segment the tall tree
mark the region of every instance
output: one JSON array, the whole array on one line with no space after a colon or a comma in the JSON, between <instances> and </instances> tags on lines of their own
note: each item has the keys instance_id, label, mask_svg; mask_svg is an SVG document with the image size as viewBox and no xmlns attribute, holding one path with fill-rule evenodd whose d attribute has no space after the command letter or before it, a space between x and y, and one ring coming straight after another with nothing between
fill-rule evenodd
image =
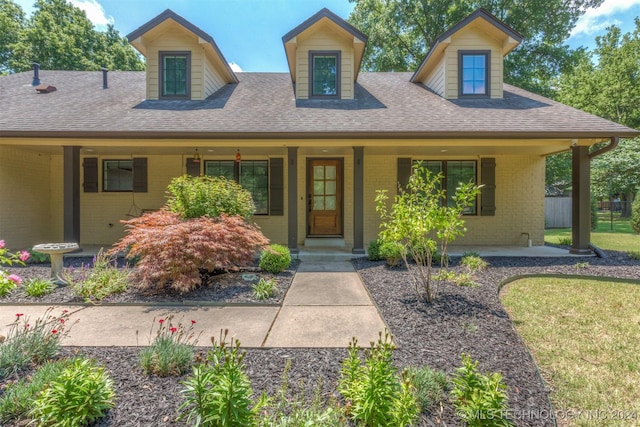
<instances>
[{"instance_id":1,"label":"tall tree","mask_svg":"<svg viewBox=\"0 0 640 427\"><path fill-rule=\"evenodd\" d=\"M510 1L488 0L349 0L357 4L348 20L370 37L363 65L365 69L373 71L415 71L438 35L479 7L483 7L522 34L524 39L521 45L505 58L505 82L548 96L554 95L552 81L561 72L571 68L575 59L574 52L563 44L578 19L588 8L600 5L604 0L516 0Z\"/></svg>"},{"instance_id":2,"label":"tall tree","mask_svg":"<svg viewBox=\"0 0 640 427\"><path fill-rule=\"evenodd\" d=\"M559 81L559 100L575 107L636 129L640 127L640 21L637 17L635 31L622 35L620 29L614 26L609 28L605 35L596 38L596 46L592 54L583 53L578 65L572 72L563 74ZM595 194L600 197L605 197L620 194L622 200L628 202L623 205L623 216L630 216L630 205L634 195L640 188L640 138L630 140L623 140L617 149L595 158L592 165L592 186Z\"/></svg>"},{"instance_id":3,"label":"tall tree","mask_svg":"<svg viewBox=\"0 0 640 427\"><path fill-rule=\"evenodd\" d=\"M97 70L104 66L110 69L143 70L144 65L130 45L120 36L113 26L109 26L106 33L97 32L85 12L64 0L36 0L34 12L19 34L18 41L11 45L13 52L8 62L11 71L25 71L30 69L33 62L39 63L43 69L72 70Z\"/></svg>"},{"instance_id":4,"label":"tall tree","mask_svg":"<svg viewBox=\"0 0 640 427\"><path fill-rule=\"evenodd\" d=\"M9 70L9 59L12 55L11 45L17 43L19 35L23 29L25 17L22 8L11 0L0 0L0 74L6 74Z\"/></svg>"}]
</instances>

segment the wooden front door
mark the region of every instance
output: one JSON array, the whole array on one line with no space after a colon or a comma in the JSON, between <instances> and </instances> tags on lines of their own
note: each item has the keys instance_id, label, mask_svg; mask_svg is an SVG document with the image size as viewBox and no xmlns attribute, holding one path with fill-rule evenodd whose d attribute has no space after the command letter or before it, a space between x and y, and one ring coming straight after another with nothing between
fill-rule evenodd
<instances>
[{"instance_id":1,"label":"wooden front door","mask_svg":"<svg viewBox=\"0 0 640 427\"><path fill-rule=\"evenodd\" d=\"M308 163L307 179L308 209L308 235L325 236L337 236L342 235L342 160L337 159L325 160L310 159Z\"/></svg>"}]
</instances>

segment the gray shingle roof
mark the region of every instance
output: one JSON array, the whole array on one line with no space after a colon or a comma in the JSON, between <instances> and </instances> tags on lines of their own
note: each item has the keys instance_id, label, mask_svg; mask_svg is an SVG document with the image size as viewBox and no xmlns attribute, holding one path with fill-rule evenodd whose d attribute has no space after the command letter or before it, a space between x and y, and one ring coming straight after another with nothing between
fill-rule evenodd
<instances>
[{"instance_id":1,"label":"gray shingle roof","mask_svg":"<svg viewBox=\"0 0 640 427\"><path fill-rule=\"evenodd\" d=\"M205 101L145 101L145 72L109 72L109 89L102 89L102 72L56 71L41 70L40 75L42 83L55 86L58 91L39 95L31 85L32 75L28 72L0 77L0 136L157 137L211 138L294 137L339 137L368 138L382 137L441 138L551 138L632 137L640 134L635 130L563 105L505 84L504 99L445 100L423 86L409 82L412 73L361 73L356 86L356 100L296 100L289 73L238 73L239 83L226 86Z\"/></svg>"}]
</instances>

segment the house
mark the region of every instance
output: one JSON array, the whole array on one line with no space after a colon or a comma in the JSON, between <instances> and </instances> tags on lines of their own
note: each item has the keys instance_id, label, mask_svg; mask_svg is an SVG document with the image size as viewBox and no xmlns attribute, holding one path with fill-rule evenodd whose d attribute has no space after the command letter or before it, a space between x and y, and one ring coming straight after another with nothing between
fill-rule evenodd
<instances>
[{"instance_id":1,"label":"house","mask_svg":"<svg viewBox=\"0 0 640 427\"><path fill-rule=\"evenodd\" d=\"M545 155L572 149L574 162L574 253L589 251L589 169L590 147L605 141L612 148L620 137L636 137L639 132L503 83L503 58L522 41L521 35L481 8L439 37L418 69L411 73L370 73L359 70L368 37L325 8L282 36L290 73L234 73L211 36L168 9L127 36L131 44L146 58L146 72L85 72L42 70L0 77L0 236L12 247L24 247L47 241L74 241L84 245L110 245L125 233L120 221L165 204L165 188L172 178L183 174L227 176L251 190L258 209L254 219L270 239L294 250L316 244L336 244L362 254L367 244L377 237L379 222L374 200L378 188L396 192L398 183L406 183L413 163L421 159L430 170L443 172L449 196L459 181L472 180L484 186L475 204L465 214L468 231L459 244L508 245L543 244Z\"/></svg>"}]
</instances>

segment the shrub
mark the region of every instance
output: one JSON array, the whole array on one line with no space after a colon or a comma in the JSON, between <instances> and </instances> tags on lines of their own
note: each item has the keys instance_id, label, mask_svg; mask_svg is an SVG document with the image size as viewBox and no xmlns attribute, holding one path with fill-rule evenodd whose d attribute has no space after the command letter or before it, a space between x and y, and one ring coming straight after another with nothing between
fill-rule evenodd
<instances>
[{"instance_id":1,"label":"shrub","mask_svg":"<svg viewBox=\"0 0 640 427\"><path fill-rule=\"evenodd\" d=\"M197 344L197 337L194 336L193 329L196 322L192 319L190 326L187 328L180 322L174 325L173 320L173 314L164 319L159 319L158 322L159 327L152 342L150 336L150 346L141 350L139 354L139 361L144 373L148 375L153 374L162 377L174 375L178 376L186 373L193 361L194 353L193 347ZM149 335L151 335L156 323L155 318Z\"/></svg>"},{"instance_id":2,"label":"shrub","mask_svg":"<svg viewBox=\"0 0 640 427\"><path fill-rule=\"evenodd\" d=\"M259 263L261 269L273 274L277 274L283 271L289 267L291 263L291 257L289 249L284 246L276 244L270 245L262 251Z\"/></svg>"},{"instance_id":3,"label":"shrub","mask_svg":"<svg viewBox=\"0 0 640 427\"><path fill-rule=\"evenodd\" d=\"M399 378L392 359L395 347L389 334L385 331L384 338L382 332L376 344L371 343L371 347L364 353L364 362L360 357L361 350L357 345L357 341L354 337L350 343L348 357L343 361L338 386L338 390L346 400L347 415L358 424L370 426L411 425L418 415L418 409L411 379L405 371Z\"/></svg>"},{"instance_id":4,"label":"shrub","mask_svg":"<svg viewBox=\"0 0 640 427\"><path fill-rule=\"evenodd\" d=\"M415 391L416 401L419 407L422 412L429 413L436 405L444 400L446 391L450 388L449 380L444 372L434 370L427 366L417 368L410 368L409 373L413 378L413 383L415 387Z\"/></svg>"},{"instance_id":5,"label":"shrub","mask_svg":"<svg viewBox=\"0 0 640 427\"><path fill-rule=\"evenodd\" d=\"M466 267L468 271L473 272L486 269L488 263L484 260L476 253L464 253L461 259L460 264Z\"/></svg>"},{"instance_id":6,"label":"shrub","mask_svg":"<svg viewBox=\"0 0 640 427\"><path fill-rule=\"evenodd\" d=\"M380 255L380 247L382 242L378 239L377 239L370 242L367 251L367 256L369 260L374 261L379 261L384 259L385 258Z\"/></svg>"},{"instance_id":7,"label":"shrub","mask_svg":"<svg viewBox=\"0 0 640 427\"><path fill-rule=\"evenodd\" d=\"M479 285L473 279L471 274L467 272L467 273L454 274L451 278L452 281L459 286L470 287L476 287Z\"/></svg>"},{"instance_id":8,"label":"shrub","mask_svg":"<svg viewBox=\"0 0 640 427\"><path fill-rule=\"evenodd\" d=\"M28 251L30 255L28 262L28 263L33 264L38 264L50 262L50 258L49 254L45 254L40 252L35 251L31 247Z\"/></svg>"},{"instance_id":9,"label":"shrub","mask_svg":"<svg viewBox=\"0 0 640 427\"><path fill-rule=\"evenodd\" d=\"M128 289L130 272L126 267L119 268L115 258L104 254L101 249L94 259L92 268L83 265L79 270L69 269L63 271L62 279L69 284L75 293L87 301L100 301L110 295L124 292Z\"/></svg>"},{"instance_id":10,"label":"shrub","mask_svg":"<svg viewBox=\"0 0 640 427\"><path fill-rule=\"evenodd\" d=\"M572 238L570 237L563 237L559 238L559 245L567 246L571 246L572 244Z\"/></svg>"},{"instance_id":11,"label":"shrub","mask_svg":"<svg viewBox=\"0 0 640 427\"><path fill-rule=\"evenodd\" d=\"M250 381L245 371L244 358L246 352L240 352L239 347L240 343L232 338L229 347L225 344L227 333L226 330L218 343L212 336L213 349L208 352L206 362L199 364L193 368L193 374L182 384L186 387L181 391L186 401L178 408L181 413L180 418L185 417L188 423L194 422L205 427L212 426L248 426L253 425L255 418L255 412L251 409L253 394Z\"/></svg>"},{"instance_id":12,"label":"shrub","mask_svg":"<svg viewBox=\"0 0 640 427\"><path fill-rule=\"evenodd\" d=\"M387 265L391 267L397 267L402 257L403 246L397 242L387 241L383 241L380 246L379 253L382 258L386 260Z\"/></svg>"},{"instance_id":13,"label":"shrub","mask_svg":"<svg viewBox=\"0 0 640 427\"><path fill-rule=\"evenodd\" d=\"M108 410L114 405L115 395L113 388L113 383L103 367L97 366L95 362L86 358L76 358L72 364L64 369L58 377L49 384L35 400L31 415L40 425L78 426L85 425L103 417Z\"/></svg>"},{"instance_id":14,"label":"shrub","mask_svg":"<svg viewBox=\"0 0 640 427\"><path fill-rule=\"evenodd\" d=\"M629 257L630 258L634 260L640 260L640 251L628 251L627 253Z\"/></svg>"},{"instance_id":15,"label":"shrub","mask_svg":"<svg viewBox=\"0 0 640 427\"><path fill-rule=\"evenodd\" d=\"M471 183L459 183L456 193L447 195L453 204L448 206L441 201L446 200L442 182L442 174L434 175L423 167L420 162L414 166L406 189L395 196L390 211L387 206L388 196L385 190L378 190L376 198L376 209L381 217L381 231L378 237L387 242L397 242L402 245L401 256L406 266L418 297L427 302L432 302L436 298L440 284L447 280L448 260L447 252L449 243L465 232L463 214L479 193L479 188ZM432 266L433 255L438 251L442 254L439 271L435 273ZM415 263L409 263L410 258Z\"/></svg>"},{"instance_id":16,"label":"shrub","mask_svg":"<svg viewBox=\"0 0 640 427\"><path fill-rule=\"evenodd\" d=\"M184 219L196 218L205 216L215 218L224 214L231 216L240 216L248 220L253 214L255 209L251 193L235 182L221 177L210 177L206 176L194 177L185 175L173 179L168 187L169 198L167 204L169 210L177 214Z\"/></svg>"},{"instance_id":17,"label":"shrub","mask_svg":"<svg viewBox=\"0 0 640 427\"><path fill-rule=\"evenodd\" d=\"M258 282L252 285L253 296L259 300L265 300L272 297L275 293L277 288L276 281L273 279L265 280L264 278L260 278Z\"/></svg>"},{"instance_id":18,"label":"shrub","mask_svg":"<svg viewBox=\"0 0 640 427\"><path fill-rule=\"evenodd\" d=\"M636 233L640 234L640 191L635 196L634 200L632 204L632 213L630 223L631 227Z\"/></svg>"},{"instance_id":19,"label":"shrub","mask_svg":"<svg viewBox=\"0 0 640 427\"><path fill-rule=\"evenodd\" d=\"M124 222L128 230L128 234L111 249L110 253L128 252L127 257L140 259L132 273L132 279L140 289L154 289L158 292L168 288L184 293L202 284L200 271L228 270L240 266L253 264L255 252L268 244L268 239L262 234L257 226L247 223L242 217L221 215L218 219L206 217L183 220L176 214L163 209Z\"/></svg>"},{"instance_id":20,"label":"shrub","mask_svg":"<svg viewBox=\"0 0 640 427\"><path fill-rule=\"evenodd\" d=\"M60 316L52 316L53 306L45 311L44 315L32 322L21 313L17 313L15 321L11 324L6 338L0 345L0 380L18 372L34 363L39 364L54 357L59 352L61 340L69 333L68 322L69 316L65 309Z\"/></svg>"},{"instance_id":21,"label":"shrub","mask_svg":"<svg viewBox=\"0 0 640 427\"><path fill-rule=\"evenodd\" d=\"M17 421L26 417L29 411L32 407L37 395L50 383L56 379L62 372L67 367L72 363L73 359L63 359L55 362L48 362L38 368L34 375L29 378L21 378L16 382L8 383L4 391L0 398L0 424L3 425Z\"/></svg>"},{"instance_id":22,"label":"shrub","mask_svg":"<svg viewBox=\"0 0 640 427\"><path fill-rule=\"evenodd\" d=\"M49 294L55 290L56 285L51 279L39 278L34 278L26 281L24 286L26 294L32 297L39 297L44 295Z\"/></svg>"},{"instance_id":23,"label":"shrub","mask_svg":"<svg viewBox=\"0 0 640 427\"><path fill-rule=\"evenodd\" d=\"M478 362L472 362L470 356L462 354L462 366L456 370L453 380L454 387L451 393L453 397L453 404L458 414L462 416L469 426L510 426L513 424L505 416L508 409L506 387L502 380L502 376L499 372L486 375L479 372L477 368Z\"/></svg>"}]
</instances>

